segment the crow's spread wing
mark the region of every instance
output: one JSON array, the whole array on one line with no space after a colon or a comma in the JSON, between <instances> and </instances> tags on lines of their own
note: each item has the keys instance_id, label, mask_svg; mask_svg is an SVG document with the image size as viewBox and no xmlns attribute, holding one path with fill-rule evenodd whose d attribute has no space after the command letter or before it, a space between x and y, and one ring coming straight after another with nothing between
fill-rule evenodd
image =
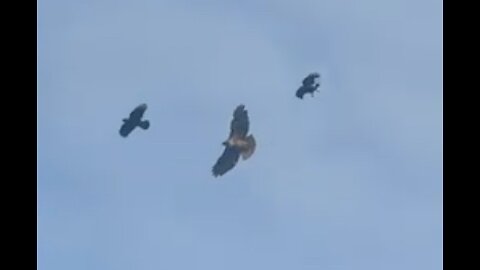
<instances>
[{"instance_id":1,"label":"crow's spread wing","mask_svg":"<svg viewBox=\"0 0 480 270\"><path fill-rule=\"evenodd\" d=\"M299 97L297 98L303 99L303 97L306 93L307 91L305 90L307 90L305 86L301 86L296 92L296 97Z\"/></svg>"},{"instance_id":2,"label":"crow's spread wing","mask_svg":"<svg viewBox=\"0 0 480 270\"><path fill-rule=\"evenodd\" d=\"M320 74L316 73L312 73L307 76L307 77L303 79L302 84L305 86L310 86L314 84L315 83L315 79L320 77Z\"/></svg>"},{"instance_id":3,"label":"crow's spread wing","mask_svg":"<svg viewBox=\"0 0 480 270\"><path fill-rule=\"evenodd\" d=\"M147 106L146 104L142 104L138 106L130 113L130 119L135 120L141 121L140 120L143 116L147 108Z\"/></svg>"},{"instance_id":4,"label":"crow's spread wing","mask_svg":"<svg viewBox=\"0 0 480 270\"><path fill-rule=\"evenodd\" d=\"M125 121L124 122L119 131L120 135L123 137L127 137L133 130L136 126L135 122L130 119L129 119Z\"/></svg>"}]
</instances>

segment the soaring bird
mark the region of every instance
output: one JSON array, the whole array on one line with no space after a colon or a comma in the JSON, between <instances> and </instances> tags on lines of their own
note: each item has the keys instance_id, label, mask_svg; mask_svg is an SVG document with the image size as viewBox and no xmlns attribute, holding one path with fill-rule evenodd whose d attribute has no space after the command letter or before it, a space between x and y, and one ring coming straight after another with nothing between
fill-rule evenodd
<instances>
[{"instance_id":1,"label":"soaring bird","mask_svg":"<svg viewBox=\"0 0 480 270\"><path fill-rule=\"evenodd\" d=\"M122 137L126 137L138 126L143 129L145 130L149 128L150 124L148 120L143 120L142 122L142 118L147 108L147 104L142 104L138 106L130 113L129 118L127 118L123 119L123 123L119 131L119 132Z\"/></svg>"},{"instance_id":2,"label":"soaring bird","mask_svg":"<svg viewBox=\"0 0 480 270\"><path fill-rule=\"evenodd\" d=\"M315 79L320 77L320 73L312 73L305 77L302 82L302 86L296 91L296 95L298 98L303 99L303 97L306 93L310 93L313 98L314 92L318 92L317 88L321 85L319 83L315 83Z\"/></svg>"},{"instance_id":3,"label":"soaring bird","mask_svg":"<svg viewBox=\"0 0 480 270\"><path fill-rule=\"evenodd\" d=\"M237 163L241 155L244 161L251 157L255 150L256 146L256 142L252 134L247 136L249 129L249 117L244 105L238 105L234 111L232 120L230 126L230 134L228 139L221 144L225 146L223 154L218 159L212 169L212 172L215 177L221 176L234 167Z\"/></svg>"}]
</instances>

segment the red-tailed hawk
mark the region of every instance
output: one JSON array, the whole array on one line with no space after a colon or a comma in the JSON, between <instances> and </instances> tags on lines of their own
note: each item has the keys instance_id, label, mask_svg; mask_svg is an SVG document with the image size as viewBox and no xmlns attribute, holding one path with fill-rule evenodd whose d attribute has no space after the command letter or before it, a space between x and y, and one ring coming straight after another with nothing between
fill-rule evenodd
<instances>
[{"instance_id":1,"label":"red-tailed hawk","mask_svg":"<svg viewBox=\"0 0 480 270\"><path fill-rule=\"evenodd\" d=\"M320 85L319 83L315 83L315 79L320 77L320 74L316 73L312 73L305 77L302 82L302 86L296 91L296 96L301 99L303 99L303 97L306 93L310 93L313 97L315 91L319 92L317 90Z\"/></svg>"},{"instance_id":2,"label":"red-tailed hawk","mask_svg":"<svg viewBox=\"0 0 480 270\"><path fill-rule=\"evenodd\" d=\"M255 139L251 134L247 136L249 129L249 120L247 112L244 105L239 105L235 110L233 114L233 119L230 126L231 131L228 139L222 143L225 147L224 151L213 167L212 172L215 177L221 176L234 167L237 163L241 155L243 160L245 160L249 158L254 152L256 145Z\"/></svg>"},{"instance_id":3,"label":"red-tailed hawk","mask_svg":"<svg viewBox=\"0 0 480 270\"><path fill-rule=\"evenodd\" d=\"M142 104L138 106L130 113L130 114L128 119L123 119L123 123L119 131L119 132L122 137L126 137L138 126L143 129L145 130L149 128L150 124L148 120L146 120L142 121L142 118L147 108L147 104Z\"/></svg>"}]
</instances>

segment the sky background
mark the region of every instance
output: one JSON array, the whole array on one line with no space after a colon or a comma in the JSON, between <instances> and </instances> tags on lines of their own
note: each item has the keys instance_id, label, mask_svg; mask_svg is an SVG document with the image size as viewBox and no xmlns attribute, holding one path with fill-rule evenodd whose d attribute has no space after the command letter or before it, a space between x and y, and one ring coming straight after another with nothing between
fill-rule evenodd
<instances>
[{"instance_id":1,"label":"sky background","mask_svg":"<svg viewBox=\"0 0 480 270\"><path fill-rule=\"evenodd\" d=\"M39 270L93 270L226 269L419 270L442 269L442 177L442 101L442 23L442 0L325 0L270 1L104 0L38 0L38 225L37 262ZM221 143L228 135L233 109L244 103L251 119L250 129L257 141L256 153L219 179L211 176L211 168L223 150ZM152 123L149 131L136 130L126 139L118 135L121 122L137 104L146 102L149 107L144 116ZM322 73L320 93L298 100L294 94L304 76L313 71Z\"/></svg>"}]
</instances>

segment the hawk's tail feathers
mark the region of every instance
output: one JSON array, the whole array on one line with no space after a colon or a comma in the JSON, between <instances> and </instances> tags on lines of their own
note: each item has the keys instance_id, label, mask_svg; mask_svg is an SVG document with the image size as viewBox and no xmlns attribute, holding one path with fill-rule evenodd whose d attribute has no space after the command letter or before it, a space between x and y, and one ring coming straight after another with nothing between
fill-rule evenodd
<instances>
[{"instance_id":1,"label":"hawk's tail feathers","mask_svg":"<svg viewBox=\"0 0 480 270\"><path fill-rule=\"evenodd\" d=\"M150 124L148 120L143 120L145 121L141 121L139 124L139 125L142 129L146 129L145 130L149 128Z\"/></svg>"},{"instance_id":2,"label":"hawk's tail feathers","mask_svg":"<svg viewBox=\"0 0 480 270\"><path fill-rule=\"evenodd\" d=\"M255 152L256 144L255 137L254 139L253 135L249 135L246 139L247 143L247 146L245 150L241 153L243 161L244 160L246 160L251 157L251 155Z\"/></svg>"}]
</instances>

